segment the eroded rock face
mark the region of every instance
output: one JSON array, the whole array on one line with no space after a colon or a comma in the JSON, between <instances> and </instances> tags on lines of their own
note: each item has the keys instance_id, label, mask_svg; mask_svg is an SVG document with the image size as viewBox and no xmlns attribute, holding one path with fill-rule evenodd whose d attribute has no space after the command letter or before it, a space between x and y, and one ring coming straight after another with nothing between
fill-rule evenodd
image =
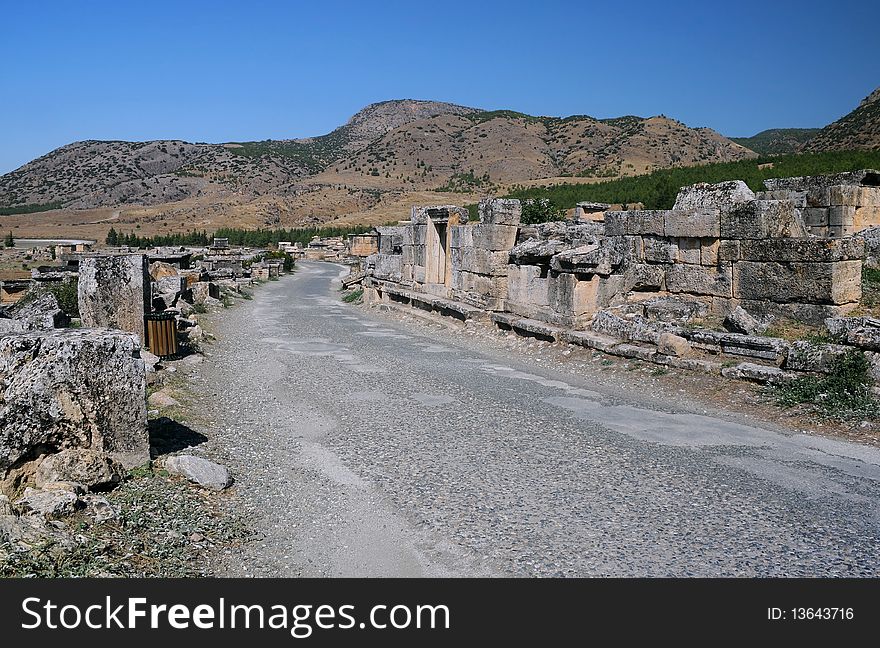
<instances>
[{"instance_id":1,"label":"eroded rock face","mask_svg":"<svg viewBox=\"0 0 880 648\"><path fill-rule=\"evenodd\" d=\"M84 327L117 329L138 335L144 341L144 314L149 309L150 291L150 279L147 256L139 254L84 256L80 262L79 273L78 298L81 320Z\"/></svg>"},{"instance_id":2,"label":"eroded rock face","mask_svg":"<svg viewBox=\"0 0 880 648\"><path fill-rule=\"evenodd\" d=\"M0 477L18 463L41 454L76 448L84 448L107 453L128 469L149 461L149 444L146 430L145 369L139 354L140 343L135 336L118 331L76 329L14 334L0 338Z\"/></svg>"}]
</instances>

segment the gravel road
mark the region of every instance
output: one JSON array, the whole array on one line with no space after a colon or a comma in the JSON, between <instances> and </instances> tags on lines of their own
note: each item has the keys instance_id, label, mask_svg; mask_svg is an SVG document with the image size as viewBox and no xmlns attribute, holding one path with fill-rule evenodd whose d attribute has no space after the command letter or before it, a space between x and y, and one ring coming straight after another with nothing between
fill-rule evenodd
<instances>
[{"instance_id":1,"label":"gravel road","mask_svg":"<svg viewBox=\"0 0 880 648\"><path fill-rule=\"evenodd\" d=\"M340 302L336 279L344 269L330 264L301 262L295 275L259 288L253 301L222 312L214 322L218 341L192 376L195 407L205 413L205 432L211 439L197 450L226 464L236 478L234 502L254 525L258 537L217 564L217 575L292 576L875 576L880 575L880 448L743 424L743 417L656 399L635 387L611 390L586 373L577 376L526 363L447 328L410 327L382 314Z\"/></svg>"}]
</instances>

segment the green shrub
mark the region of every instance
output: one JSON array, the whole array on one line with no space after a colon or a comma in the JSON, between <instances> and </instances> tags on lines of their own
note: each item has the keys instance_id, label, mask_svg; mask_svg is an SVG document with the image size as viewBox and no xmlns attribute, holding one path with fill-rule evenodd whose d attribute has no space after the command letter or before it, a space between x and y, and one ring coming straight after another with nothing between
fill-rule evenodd
<instances>
[{"instance_id":1,"label":"green shrub","mask_svg":"<svg viewBox=\"0 0 880 648\"><path fill-rule=\"evenodd\" d=\"M363 296L363 289L357 289L342 297L342 301L346 303L353 303L357 302L361 300Z\"/></svg>"},{"instance_id":2,"label":"green shrub","mask_svg":"<svg viewBox=\"0 0 880 648\"><path fill-rule=\"evenodd\" d=\"M777 403L784 407L789 407L805 403L814 405L821 413L831 418L843 419L875 417L880 409L877 399L872 392L873 380L871 376L871 364L861 351L852 350L835 358L830 365L828 374L818 376L807 376L777 387L775 395Z\"/></svg>"}]
</instances>

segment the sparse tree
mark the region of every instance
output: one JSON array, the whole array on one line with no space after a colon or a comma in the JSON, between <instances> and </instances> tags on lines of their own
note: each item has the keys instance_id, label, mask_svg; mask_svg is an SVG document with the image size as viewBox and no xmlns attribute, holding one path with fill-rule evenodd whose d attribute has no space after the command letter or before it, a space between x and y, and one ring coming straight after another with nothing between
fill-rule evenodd
<instances>
[{"instance_id":1,"label":"sparse tree","mask_svg":"<svg viewBox=\"0 0 880 648\"><path fill-rule=\"evenodd\" d=\"M4 239L4 245L6 248L10 248L14 247L15 243L14 238L11 232L9 232Z\"/></svg>"}]
</instances>

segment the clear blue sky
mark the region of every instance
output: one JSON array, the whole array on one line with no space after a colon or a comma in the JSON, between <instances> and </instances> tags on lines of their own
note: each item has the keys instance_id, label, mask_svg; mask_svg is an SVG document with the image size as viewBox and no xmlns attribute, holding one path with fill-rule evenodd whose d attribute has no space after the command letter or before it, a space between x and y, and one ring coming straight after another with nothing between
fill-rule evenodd
<instances>
[{"instance_id":1,"label":"clear blue sky","mask_svg":"<svg viewBox=\"0 0 880 648\"><path fill-rule=\"evenodd\" d=\"M327 133L367 103L394 98L436 99L490 109L508 108L539 115L589 114L598 117L665 114L693 126L709 126L731 136L751 135L765 128L822 126L847 112L880 83L880 2L840 0L835 2L751 0L733 2L581 1L435 1L429 2L245 1L109 2L0 0L0 174L60 145L81 139L181 139L214 142L307 136Z\"/></svg>"}]
</instances>

